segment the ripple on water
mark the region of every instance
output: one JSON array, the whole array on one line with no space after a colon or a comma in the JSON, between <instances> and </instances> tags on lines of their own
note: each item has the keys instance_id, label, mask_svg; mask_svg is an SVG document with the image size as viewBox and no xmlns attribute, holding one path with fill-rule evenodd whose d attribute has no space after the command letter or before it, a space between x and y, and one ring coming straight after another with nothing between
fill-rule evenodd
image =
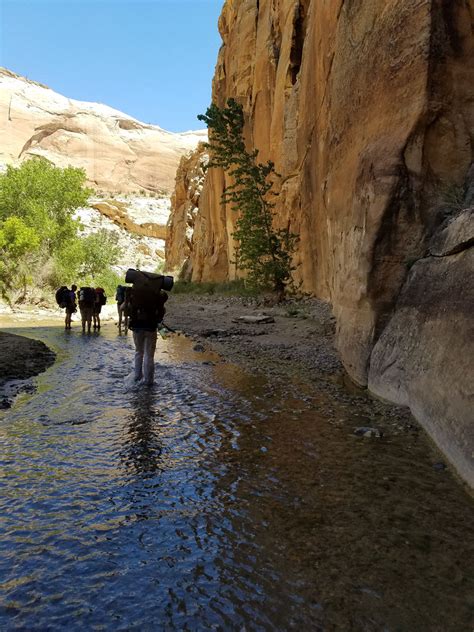
<instances>
[{"instance_id":1,"label":"ripple on water","mask_svg":"<svg viewBox=\"0 0 474 632\"><path fill-rule=\"evenodd\" d=\"M252 376L226 364L212 364L181 337L159 342L157 381L153 389L126 389L133 353L130 340L106 327L100 337L69 336L63 346L64 333L53 327L35 332L48 344L62 349L60 362L38 379L39 389L35 396L24 396L0 418L0 516L0 625L2 629L168 629L461 630L470 628L469 595L473 595L472 551L474 515L471 501L447 472L435 472L431 466L433 456L422 433L397 436L388 431L382 440L365 440L353 436L353 429L368 412L348 396L341 402Z\"/></svg>"}]
</instances>

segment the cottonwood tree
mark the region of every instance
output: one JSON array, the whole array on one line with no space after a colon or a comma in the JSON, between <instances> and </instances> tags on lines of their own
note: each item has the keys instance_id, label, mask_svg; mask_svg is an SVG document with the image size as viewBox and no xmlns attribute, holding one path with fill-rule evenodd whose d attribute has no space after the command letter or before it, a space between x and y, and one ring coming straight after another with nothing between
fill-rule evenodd
<instances>
[{"instance_id":1,"label":"cottonwood tree","mask_svg":"<svg viewBox=\"0 0 474 632\"><path fill-rule=\"evenodd\" d=\"M85 277L105 277L109 280L113 272L112 267L118 260L120 253L115 235L103 230L85 237L80 233L81 225L74 215L77 209L87 205L92 190L85 187L86 175L83 170L71 167L61 169L42 158L33 158L16 167L9 166L5 173L0 173L0 295L9 302L25 300L28 289L44 287L48 291L60 285L75 281L78 275Z\"/></svg>"},{"instance_id":2,"label":"cottonwood tree","mask_svg":"<svg viewBox=\"0 0 474 632\"><path fill-rule=\"evenodd\" d=\"M233 99L229 99L226 106L221 108L214 104L209 107L204 115L199 115L198 119L206 123L209 130L209 141L206 145L210 151L210 161L207 168L217 167L223 169L230 177L233 183L226 188L222 196L222 203L231 203L231 209L239 213L236 223L236 229L232 235L237 242L235 263L238 268L247 272L248 280L255 286L274 290L282 298L291 281L292 265L292 255L296 246L297 236L291 233L288 228L278 229L274 227L275 204L270 199L276 195L273 189L277 176L273 162L257 163L258 149L250 152L246 149L243 133L244 119L242 106Z\"/></svg>"}]
</instances>

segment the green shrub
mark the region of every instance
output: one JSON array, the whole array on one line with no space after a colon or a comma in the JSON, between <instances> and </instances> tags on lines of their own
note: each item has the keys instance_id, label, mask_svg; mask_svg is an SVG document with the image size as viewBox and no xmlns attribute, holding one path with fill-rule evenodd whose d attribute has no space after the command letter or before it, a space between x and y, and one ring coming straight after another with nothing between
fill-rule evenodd
<instances>
[{"instance_id":1,"label":"green shrub","mask_svg":"<svg viewBox=\"0 0 474 632\"><path fill-rule=\"evenodd\" d=\"M86 176L83 170L72 168L60 169L43 159L35 159L24 162L18 169L10 166L0 177L0 293L8 302L17 302L25 299L30 288L40 289L46 285L50 294L56 287L86 279L96 286L101 278L111 287L116 279L111 268L117 262L121 254L115 233L103 229L84 237L79 234L80 222L74 219L74 213L80 206L86 206L92 191L84 186Z\"/></svg>"},{"instance_id":2,"label":"green shrub","mask_svg":"<svg viewBox=\"0 0 474 632\"><path fill-rule=\"evenodd\" d=\"M9 301L16 293L20 287L25 297L28 285L34 285L41 276L44 264L53 257L61 261L61 256L77 238L79 223L72 216L77 208L86 204L91 191L84 187L85 171L72 168L60 169L45 160L36 158L27 161L17 168L9 166L4 174L0 174L0 256L2 263L0 270L0 294Z\"/></svg>"}]
</instances>

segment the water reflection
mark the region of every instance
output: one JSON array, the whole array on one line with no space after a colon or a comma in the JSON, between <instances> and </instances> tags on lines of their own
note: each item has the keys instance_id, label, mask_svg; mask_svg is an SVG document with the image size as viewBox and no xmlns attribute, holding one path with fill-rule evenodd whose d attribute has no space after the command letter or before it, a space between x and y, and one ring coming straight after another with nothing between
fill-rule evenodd
<instances>
[{"instance_id":1,"label":"water reflection","mask_svg":"<svg viewBox=\"0 0 474 632\"><path fill-rule=\"evenodd\" d=\"M359 419L372 413L366 404L348 395L335 400L325 395L304 392L301 386L257 379L227 364L207 364L184 338L159 342L157 384L152 388L128 392L123 385L134 355L131 341L104 326L99 337L66 336L56 328L36 330L45 342L61 351L57 365L40 377L37 395L24 395L11 410L0 414L0 629L44 630L127 629L202 630L352 630L356 631L469 630L469 595L473 594L474 513L471 501L449 474L433 470L430 448L422 434L387 434L382 441L360 440L352 432Z\"/></svg>"},{"instance_id":2,"label":"water reflection","mask_svg":"<svg viewBox=\"0 0 474 632\"><path fill-rule=\"evenodd\" d=\"M123 446L120 456L121 462L127 471L141 479L150 478L161 472L165 465L162 458L163 446L160 436L160 421L163 421L163 416L160 412L155 389L146 387L136 392L131 394L130 403L131 409L129 418L125 421Z\"/></svg>"}]
</instances>

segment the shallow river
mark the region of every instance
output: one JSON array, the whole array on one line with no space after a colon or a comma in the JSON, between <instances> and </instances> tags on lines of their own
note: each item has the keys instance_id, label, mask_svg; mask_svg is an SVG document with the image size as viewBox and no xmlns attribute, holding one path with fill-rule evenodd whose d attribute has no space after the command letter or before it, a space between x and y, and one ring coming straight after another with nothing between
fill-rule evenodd
<instances>
[{"instance_id":1,"label":"shallow river","mask_svg":"<svg viewBox=\"0 0 474 632\"><path fill-rule=\"evenodd\" d=\"M379 440L354 437L358 411L343 402L330 401L297 387L253 377L234 366L195 352L187 339L178 336L158 343L156 386L140 392L126 389L126 376L130 372L133 352L130 338L118 337L113 325L105 326L100 335L85 336L53 326L10 331L42 339L59 354L55 365L36 379L37 393L20 395L11 410L0 412L1 497L0 502L0 630L226 630L457 631L472 630L474 513L473 501L448 471L432 468L438 457L422 433L388 435Z\"/></svg>"}]
</instances>

